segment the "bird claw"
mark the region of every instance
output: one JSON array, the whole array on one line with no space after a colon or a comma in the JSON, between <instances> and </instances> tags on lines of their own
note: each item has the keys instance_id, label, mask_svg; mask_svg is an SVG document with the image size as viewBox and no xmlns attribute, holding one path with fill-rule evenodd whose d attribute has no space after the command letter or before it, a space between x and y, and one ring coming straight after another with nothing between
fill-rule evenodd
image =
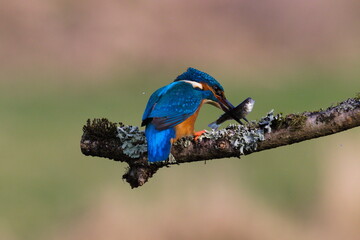
<instances>
[{"instance_id":1,"label":"bird claw","mask_svg":"<svg viewBox=\"0 0 360 240\"><path fill-rule=\"evenodd\" d=\"M206 132L206 130L202 130L202 131L195 132L194 135L194 140L197 141L199 140L200 136Z\"/></svg>"}]
</instances>

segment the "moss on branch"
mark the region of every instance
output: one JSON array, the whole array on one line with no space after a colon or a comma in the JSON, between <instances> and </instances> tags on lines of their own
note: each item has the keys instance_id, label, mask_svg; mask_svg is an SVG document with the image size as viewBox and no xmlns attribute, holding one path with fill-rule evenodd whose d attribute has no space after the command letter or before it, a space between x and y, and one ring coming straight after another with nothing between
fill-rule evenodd
<instances>
[{"instance_id":1,"label":"moss on branch","mask_svg":"<svg viewBox=\"0 0 360 240\"><path fill-rule=\"evenodd\" d=\"M147 160L147 148L145 134L138 127L125 125L121 123L113 123L104 118L100 119L88 120L83 129L83 135L81 139L81 150L85 155L102 157L124 162L129 164L128 172L122 177L133 187L138 187L147 182L159 168L175 164L221 158L238 157L260 151L332 134L355 127L360 126L360 93L355 98L351 98L336 105L318 111L289 114L285 116L281 114L273 114L272 110L264 117L247 125L230 125L224 129L206 132L196 141L190 136L179 140L173 144L171 152L171 161L153 164L149 164Z\"/></svg>"}]
</instances>

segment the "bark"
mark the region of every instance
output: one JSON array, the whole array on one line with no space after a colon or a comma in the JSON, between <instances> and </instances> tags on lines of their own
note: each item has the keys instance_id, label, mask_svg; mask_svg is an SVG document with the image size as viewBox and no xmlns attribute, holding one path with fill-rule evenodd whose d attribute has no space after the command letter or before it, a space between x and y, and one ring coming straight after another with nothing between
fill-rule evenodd
<instances>
[{"instance_id":1,"label":"bark","mask_svg":"<svg viewBox=\"0 0 360 240\"><path fill-rule=\"evenodd\" d=\"M204 136L198 141L194 141L193 137L184 138L173 144L171 152L176 161L170 161L165 163L147 164L146 144L144 133L135 127L112 123L105 119L96 119L92 121L88 120L87 124L83 127L83 133L80 144L82 153L88 156L94 156L106 158L128 163L129 168L123 177L131 186L132 188L142 186L160 168L171 165L176 164L214 159L236 157L295 143L336 133L359 126L360 126L360 97L352 98L323 110L298 114L290 114L283 117L279 114L265 126L263 120L245 127L246 135L249 131L263 134L262 138L253 138L257 140L249 144L245 141L251 135L244 137L243 132L239 133L238 129L244 129L239 126L233 126ZM127 139L118 137L118 127L127 131L126 135ZM237 139L244 143L239 147L236 140Z\"/></svg>"}]
</instances>

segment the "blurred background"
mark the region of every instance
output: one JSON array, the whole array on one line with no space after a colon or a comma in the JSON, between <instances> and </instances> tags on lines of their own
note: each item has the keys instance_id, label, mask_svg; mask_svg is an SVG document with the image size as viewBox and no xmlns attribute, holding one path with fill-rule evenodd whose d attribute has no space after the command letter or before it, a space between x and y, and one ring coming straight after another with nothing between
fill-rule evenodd
<instances>
[{"instance_id":1,"label":"blurred background","mask_svg":"<svg viewBox=\"0 0 360 240\"><path fill-rule=\"evenodd\" d=\"M256 100L255 108L248 118L253 120L258 119L272 109L278 112L291 113L324 108L353 96L360 90L360 2L356 0L305 0L301 1L271 0L267 1L227 0L138 1L134 0L82 0L30 1L1 1L0 16L0 153L1 157L0 180L0 239L8 240L33 239L73 240L78 239L247 239L255 240L277 239L360 239L360 148L360 128L334 135L235 159L227 159L180 165L161 170L143 187L132 189L121 178L126 165L105 159L82 156L79 145L83 125L88 118L102 118L139 126L143 110L152 92L169 83L189 66L208 72L221 82L230 101L236 105L249 96ZM196 126L200 131L222 113L209 105L202 109Z\"/></svg>"}]
</instances>

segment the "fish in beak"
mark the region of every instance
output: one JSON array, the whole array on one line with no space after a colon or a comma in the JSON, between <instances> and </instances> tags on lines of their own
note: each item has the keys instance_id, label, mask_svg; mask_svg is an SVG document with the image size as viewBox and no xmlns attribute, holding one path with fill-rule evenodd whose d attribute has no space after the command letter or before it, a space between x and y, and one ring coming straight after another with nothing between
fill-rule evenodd
<instances>
[{"instance_id":1,"label":"fish in beak","mask_svg":"<svg viewBox=\"0 0 360 240\"><path fill-rule=\"evenodd\" d=\"M252 110L254 106L255 102L255 100L249 97L249 98L246 99L241 103L230 111L240 119L244 119L246 122L250 122L246 119L246 115L249 114ZM209 124L208 126L215 130L224 122L228 120L232 119L232 118L229 114L225 112L224 114L220 116L217 120Z\"/></svg>"},{"instance_id":2,"label":"fish in beak","mask_svg":"<svg viewBox=\"0 0 360 240\"><path fill-rule=\"evenodd\" d=\"M226 113L232 118L240 124L243 125L243 124L240 120L234 113L234 111L231 111L235 108L234 107L225 97L226 96L216 96L219 102L219 104L222 110Z\"/></svg>"}]
</instances>

